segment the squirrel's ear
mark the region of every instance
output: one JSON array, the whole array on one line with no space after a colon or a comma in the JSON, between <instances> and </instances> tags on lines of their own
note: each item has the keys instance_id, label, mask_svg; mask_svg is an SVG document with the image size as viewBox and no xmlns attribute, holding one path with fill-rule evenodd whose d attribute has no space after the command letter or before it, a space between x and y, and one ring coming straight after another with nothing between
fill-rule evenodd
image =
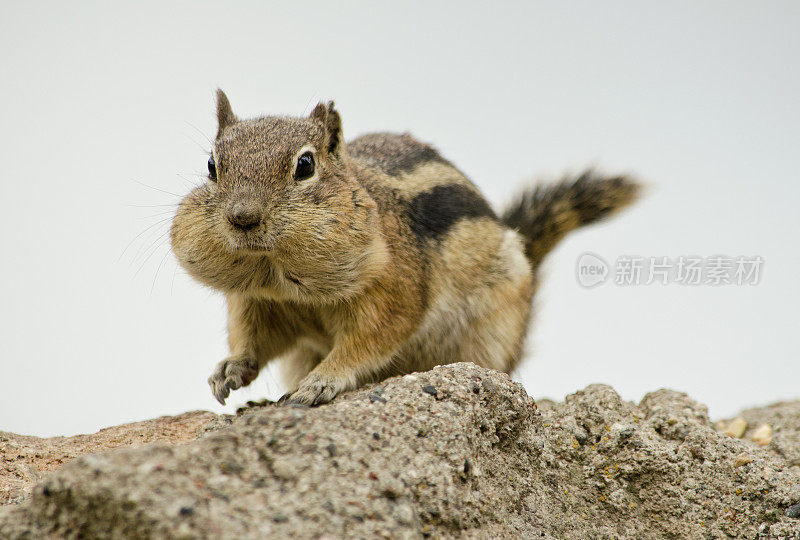
<instances>
[{"instance_id":1,"label":"squirrel's ear","mask_svg":"<svg viewBox=\"0 0 800 540\"><path fill-rule=\"evenodd\" d=\"M335 109L333 101L329 101L327 105L319 102L310 115L310 119L317 121L324 127L326 132L325 143L327 152L339 156L344 149L344 143L341 118L339 114Z\"/></svg>"},{"instance_id":2,"label":"squirrel's ear","mask_svg":"<svg viewBox=\"0 0 800 540\"><path fill-rule=\"evenodd\" d=\"M232 110L230 103L226 95L221 89L217 89L217 110L218 128L217 137L220 136L224 128L238 121Z\"/></svg>"}]
</instances>

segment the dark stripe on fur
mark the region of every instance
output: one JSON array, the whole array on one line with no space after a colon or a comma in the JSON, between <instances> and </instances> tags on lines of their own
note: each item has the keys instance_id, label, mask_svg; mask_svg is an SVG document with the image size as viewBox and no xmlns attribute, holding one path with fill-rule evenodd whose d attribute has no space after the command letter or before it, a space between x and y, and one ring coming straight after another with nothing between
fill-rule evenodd
<instances>
[{"instance_id":1,"label":"dark stripe on fur","mask_svg":"<svg viewBox=\"0 0 800 540\"><path fill-rule=\"evenodd\" d=\"M348 150L351 156L379 168L384 172L394 176L412 171L422 164L429 162L448 163L434 148L416 140L408 134L401 135L384 133L363 135L348 144Z\"/></svg>"},{"instance_id":2,"label":"dark stripe on fur","mask_svg":"<svg viewBox=\"0 0 800 540\"><path fill-rule=\"evenodd\" d=\"M410 201L407 211L407 218L412 231L419 240L438 239L443 235L455 224L462 219L486 217L496 220L496 215L485 200L473 190L463 185L450 184L437 186L428 191L418 194Z\"/></svg>"}]
</instances>

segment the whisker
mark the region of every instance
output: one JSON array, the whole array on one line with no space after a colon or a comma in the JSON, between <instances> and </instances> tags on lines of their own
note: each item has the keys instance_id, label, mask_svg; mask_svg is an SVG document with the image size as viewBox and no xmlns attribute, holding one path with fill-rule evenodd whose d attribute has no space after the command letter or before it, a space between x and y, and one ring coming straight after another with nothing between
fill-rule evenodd
<instances>
[{"instance_id":1,"label":"whisker","mask_svg":"<svg viewBox=\"0 0 800 540\"><path fill-rule=\"evenodd\" d=\"M142 208L148 208L169 207L176 207L180 205L180 203L174 203L172 204L167 204L145 205L126 205L127 207Z\"/></svg>"},{"instance_id":2,"label":"whisker","mask_svg":"<svg viewBox=\"0 0 800 540\"><path fill-rule=\"evenodd\" d=\"M183 175L179 173L175 175L182 180L185 187L186 186L190 188L188 189L193 189L199 186L200 185L189 179L184 175ZM201 175L197 175L195 176L199 176Z\"/></svg>"},{"instance_id":3,"label":"whisker","mask_svg":"<svg viewBox=\"0 0 800 540\"><path fill-rule=\"evenodd\" d=\"M174 294L174 287L175 279L179 265L177 264L176 263L173 273L170 290L170 295Z\"/></svg>"},{"instance_id":4,"label":"whisker","mask_svg":"<svg viewBox=\"0 0 800 540\"><path fill-rule=\"evenodd\" d=\"M148 256L147 256L139 267L134 275L134 279L137 276L147 262L158 249L164 245L168 238L165 239L164 237L166 233L164 233L155 241L159 243L153 245L156 246L152 248Z\"/></svg>"},{"instance_id":5,"label":"whisker","mask_svg":"<svg viewBox=\"0 0 800 540\"><path fill-rule=\"evenodd\" d=\"M204 154L208 154L210 153L208 149L200 143L198 142L192 137L185 133L183 133L184 136L200 148L204 153Z\"/></svg>"},{"instance_id":6,"label":"whisker","mask_svg":"<svg viewBox=\"0 0 800 540\"><path fill-rule=\"evenodd\" d=\"M143 230L132 239L127 245L120 255L117 262L119 262L127 251L135 241L149 230L156 226L157 226L165 221L170 218L165 218L150 225Z\"/></svg>"},{"instance_id":7,"label":"whisker","mask_svg":"<svg viewBox=\"0 0 800 540\"><path fill-rule=\"evenodd\" d=\"M134 264L149 251L153 248L153 247L163 236L169 232L169 229L163 231L160 235L158 234L160 229L156 229L153 231L151 231L145 243L140 246L132 260L132 264ZM159 224L163 225L163 221L170 218L166 218Z\"/></svg>"},{"instance_id":8,"label":"whisker","mask_svg":"<svg viewBox=\"0 0 800 540\"><path fill-rule=\"evenodd\" d=\"M161 259L155 273L151 286L150 295L152 296L158 275L162 266L171 252L169 248Z\"/></svg>"},{"instance_id":9,"label":"whisker","mask_svg":"<svg viewBox=\"0 0 800 540\"><path fill-rule=\"evenodd\" d=\"M213 145L213 141L201 130L196 126L187 121L184 121L188 126L192 128L198 133L206 139L210 145Z\"/></svg>"},{"instance_id":10,"label":"whisker","mask_svg":"<svg viewBox=\"0 0 800 540\"><path fill-rule=\"evenodd\" d=\"M146 216L140 216L135 219L141 220L162 216L165 215L173 215L175 214L174 210L166 210L168 211L157 212L157 213Z\"/></svg>"},{"instance_id":11,"label":"whisker","mask_svg":"<svg viewBox=\"0 0 800 540\"><path fill-rule=\"evenodd\" d=\"M149 185L144 183L137 180L134 180L136 183L148 188L167 194L176 197L181 197L180 195L152 186Z\"/></svg>"}]
</instances>

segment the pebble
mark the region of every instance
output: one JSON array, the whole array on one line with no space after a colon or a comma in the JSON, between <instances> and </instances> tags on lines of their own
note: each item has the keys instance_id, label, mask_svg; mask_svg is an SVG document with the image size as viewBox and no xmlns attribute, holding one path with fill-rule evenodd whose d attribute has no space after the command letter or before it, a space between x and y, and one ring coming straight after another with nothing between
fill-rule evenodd
<instances>
[{"instance_id":1,"label":"pebble","mask_svg":"<svg viewBox=\"0 0 800 540\"><path fill-rule=\"evenodd\" d=\"M762 446L768 445L771 441L773 432L772 427L768 424L763 424L754 431L752 435L752 439L758 444Z\"/></svg>"},{"instance_id":2,"label":"pebble","mask_svg":"<svg viewBox=\"0 0 800 540\"><path fill-rule=\"evenodd\" d=\"M800 518L800 503L797 503L789 508L786 513L787 517L796 519Z\"/></svg>"},{"instance_id":3,"label":"pebble","mask_svg":"<svg viewBox=\"0 0 800 540\"><path fill-rule=\"evenodd\" d=\"M747 422L743 418L739 417L730 422L727 427L723 433L731 437L736 438L741 438L746 430L747 426Z\"/></svg>"},{"instance_id":4,"label":"pebble","mask_svg":"<svg viewBox=\"0 0 800 540\"><path fill-rule=\"evenodd\" d=\"M431 385L427 385L422 387L422 391L431 395L434 397L438 397L438 392L436 388Z\"/></svg>"},{"instance_id":5,"label":"pebble","mask_svg":"<svg viewBox=\"0 0 800 540\"><path fill-rule=\"evenodd\" d=\"M737 468L752 462L752 457L746 453L742 453L737 455L733 462L733 466Z\"/></svg>"},{"instance_id":6,"label":"pebble","mask_svg":"<svg viewBox=\"0 0 800 540\"><path fill-rule=\"evenodd\" d=\"M290 462L282 460L275 460L272 464L272 469L274 474L279 478L285 480L293 480L297 476L297 472L294 466Z\"/></svg>"}]
</instances>

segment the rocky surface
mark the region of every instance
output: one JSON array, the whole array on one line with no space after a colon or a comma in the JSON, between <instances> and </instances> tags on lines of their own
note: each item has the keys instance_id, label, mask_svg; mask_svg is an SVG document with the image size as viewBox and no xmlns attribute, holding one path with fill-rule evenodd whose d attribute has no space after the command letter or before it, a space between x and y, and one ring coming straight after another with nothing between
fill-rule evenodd
<instances>
[{"instance_id":1,"label":"rocky surface","mask_svg":"<svg viewBox=\"0 0 800 540\"><path fill-rule=\"evenodd\" d=\"M743 440L757 444L769 452L784 459L789 465L800 466L800 401L777 403L768 407L749 409L740 414L740 418L745 422L745 431L743 435Z\"/></svg>"},{"instance_id":2,"label":"rocky surface","mask_svg":"<svg viewBox=\"0 0 800 540\"><path fill-rule=\"evenodd\" d=\"M747 424L742 441L719 432L709 421L706 408L680 393L662 390L646 395L639 405L622 401L610 387L596 384L567 397L564 403L542 402L539 409L520 386L501 374L466 364L456 364L387 381L347 394L320 408L266 406L248 410L237 417L198 417L200 428L180 440L198 439L178 445L171 441L81 456L43 477L26 500L0 508L0 538L69 537L220 537L224 538L380 536L389 538L450 537L650 538L793 537L800 535L800 519L791 518L800 499L800 466L797 462L800 401L742 413ZM749 439L764 424L770 424L771 438L764 446Z\"/></svg>"},{"instance_id":3,"label":"rocky surface","mask_svg":"<svg viewBox=\"0 0 800 540\"><path fill-rule=\"evenodd\" d=\"M17 502L29 495L35 483L41 479L44 473L55 470L80 455L123 447L139 446L153 442L160 441L171 444L178 444L196 439L219 422L216 414L203 411L195 411L176 416L167 416L145 421L106 428L94 434L68 437L41 438L0 431L0 505Z\"/></svg>"}]
</instances>

